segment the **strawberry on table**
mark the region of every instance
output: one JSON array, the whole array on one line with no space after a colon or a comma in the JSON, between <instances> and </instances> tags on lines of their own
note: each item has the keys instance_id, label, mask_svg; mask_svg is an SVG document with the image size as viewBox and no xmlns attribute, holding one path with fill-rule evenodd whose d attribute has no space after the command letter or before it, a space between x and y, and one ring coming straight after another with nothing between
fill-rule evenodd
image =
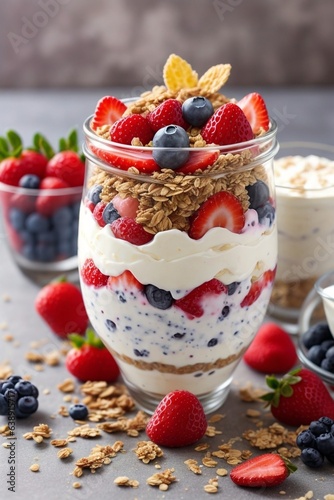
<instances>
[{"instance_id":1,"label":"strawberry on table","mask_svg":"<svg viewBox=\"0 0 334 500\"><path fill-rule=\"evenodd\" d=\"M221 191L209 197L201 206L193 218L189 231L189 236L194 239L199 239L209 230L214 227L220 227L225 228L235 233L240 233L244 226L245 222L244 212L240 201L232 193L225 191Z\"/></svg>"},{"instance_id":2,"label":"strawberry on table","mask_svg":"<svg viewBox=\"0 0 334 500\"><path fill-rule=\"evenodd\" d=\"M87 329L85 337L75 334L68 335L73 347L67 354L65 362L67 370L74 376L83 382L90 381L101 381L112 382L116 381L120 373L118 365L112 355L104 345L101 340L97 337L92 329Z\"/></svg>"},{"instance_id":3,"label":"strawberry on table","mask_svg":"<svg viewBox=\"0 0 334 500\"><path fill-rule=\"evenodd\" d=\"M193 394L184 390L176 390L166 395L161 401L147 424L146 431L147 435L152 441L160 446L173 447L181 447L190 445L196 442L204 436L207 428L207 422L203 408L197 397Z\"/></svg>"},{"instance_id":4,"label":"strawberry on table","mask_svg":"<svg viewBox=\"0 0 334 500\"><path fill-rule=\"evenodd\" d=\"M80 289L72 283L68 282L63 278L50 283L42 288L38 293L35 299L35 308L38 313L44 320L55 334L62 338L66 338L69 333L75 332L82 335L85 332L88 325L88 316L84 304Z\"/></svg>"},{"instance_id":5,"label":"strawberry on table","mask_svg":"<svg viewBox=\"0 0 334 500\"><path fill-rule=\"evenodd\" d=\"M261 95L255 92L247 94L241 100L236 103L243 111L252 128L254 135L258 133L262 130L269 131L269 122L270 124L269 116L265 102Z\"/></svg>"},{"instance_id":6,"label":"strawberry on table","mask_svg":"<svg viewBox=\"0 0 334 500\"><path fill-rule=\"evenodd\" d=\"M262 373L285 373L293 368L297 361L297 355L295 345L288 333L276 324L269 322L262 325L258 331L254 340L244 355L244 361L252 368Z\"/></svg>"},{"instance_id":7,"label":"strawberry on table","mask_svg":"<svg viewBox=\"0 0 334 500\"><path fill-rule=\"evenodd\" d=\"M297 470L297 467L288 460L276 453L265 453L265 454L249 459L233 468L230 474L232 481L239 486L259 488L273 487L282 483L289 475Z\"/></svg>"},{"instance_id":8,"label":"strawberry on table","mask_svg":"<svg viewBox=\"0 0 334 500\"><path fill-rule=\"evenodd\" d=\"M229 102L219 107L204 126L201 131L203 139L209 144L226 145L239 143L253 139L254 135L251 126L244 113L238 105L231 102Z\"/></svg>"},{"instance_id":9,"label":"strawberry on table","mask_svg":"<svg viewBox=\"0 0 334 500\"><path fill-rule=\"evenodd\" d=\"M334 401L322 380L314 373L304 368L298 368L286 374L283 378L279 379L273 376L266 376L267 385L274 391L265 394L262 398L270 408L272 415L280 422L284 424L294 426L307 425L325 415L330 418L334 419Z\"/></svg>"},{"instance_id":10,"label":"strawberry on table","mask_svg":"<svg viewBox=\"0 0 334 500\"><path fill-rule=\"evenodd\" d=\"M91 128L94 130L104 125L111 125L121 118L126 109L126 105L121 101L115 97L111 96L105 96L98 101L93 117L90 124Z\"/></svg>"}]
</instances>

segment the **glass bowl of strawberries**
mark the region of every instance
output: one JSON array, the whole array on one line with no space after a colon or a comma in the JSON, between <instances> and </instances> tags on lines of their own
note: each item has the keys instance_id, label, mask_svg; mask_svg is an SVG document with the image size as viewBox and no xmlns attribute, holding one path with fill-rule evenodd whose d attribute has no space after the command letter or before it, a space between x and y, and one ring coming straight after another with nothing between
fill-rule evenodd
<instances>
[{"instance_id":1,"label":"glass bowl of strawberries","mask_svg":"<svg viewBox=\"0 0 334 500\"><path fill-rule=\"evenodd\" d=\"M45 138L38 133L34 136L32 149L25 149L17 132L9 131L6 137L2 137L0 143L0 207L2 215L2 232L12 255L21 270L32 279L43 285L56 275L66 274L73 279L77 274L77 242L79 209L84 179L84 164L77 148L77 136L75 131L71 132L67 139L60 139L60 151L56 153Z\"/></svg>"}]
</instances>

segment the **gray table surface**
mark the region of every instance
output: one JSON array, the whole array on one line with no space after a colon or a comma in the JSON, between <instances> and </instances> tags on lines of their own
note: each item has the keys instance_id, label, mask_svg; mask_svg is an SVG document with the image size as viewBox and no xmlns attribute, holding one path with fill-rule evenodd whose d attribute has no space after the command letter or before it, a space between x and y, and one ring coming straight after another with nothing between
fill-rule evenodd
<instances>
[{"instance_id":1,"label":"gray table surface","mask_svg":"<svg viewBox=\"0 0 334 500\"><path fill-rule=\"evenodd\" d=\"M16 484L15 493L8 491L7 476L9 472L9 450L0 446L0 498L32 499L90 499L95 497L137 499L172 499L207 498L208 494L203 489L208 480L216 476L215 471L218 467L231 468L221 458L216 468L202 467L203 474L198 476L187 470L183 462L191 457L201 462L203 453L195 452L193 447L175 450L164 449L164 457L157 460L163 469L174 467L177 480L165 493L146 484L146 479L157 471L154 466L155 461L145 466L139 461L133 451L138 438L130 438L120 434L105 434L95 440L78 439L72 446L74 455L63 462L56 457L57 450L48 443L39 444L23 439L22 435L39 423L48 423L53 430L53 438L62 438L73 425L70 419L56 415L60 405L64 404L63 395L57 388L58 384L69 376L63 363L57 367L45 367L44 371L36 371L25 358L25 353L31 349L31 342L45 340L42 352L59 346L59 342L34 310L34 301L39 288L18 270L12 259L2 233L0 245L0 364L8 360L15 373L30 375L40 390L40 410L28 420L17 422L15 434ZM55 145L58 138L65 135L74 125L81 131L81 123L92 111L98 98L107 93L121 96L134 95L135 89L108 89L80 90L73 89L56 92L43 90L29 91L16 91L4 90L0 92L0 135L10 128L16 129L27 143L36 131L44 133ZM260 90L266 99L271 115L279 122L279 141L304 140L332 143L334 133L334 113L333 88L299 88L283 89L265 88ZM242 489L234 485L228 477L219 477L219 496L230 499L281 498L293 499L302 497L312 489L315 499L323 499L326 494L334 494L334 467L327 465L319 470L307 469L300 460L296 460L299 470L278 487L265 490ZM246 429L256 429L256 423L246 416L247 408L261 409L264 425L269 425L274 421L260 403L245 403L240 400L239 389L250 382L256 387L264 387L264 377L252 371L241 362L235 375L231 392L226 402L219 412L224 414L224 418L215 425L223 434L201 440L210 444L210 450L216 450L218 445L242 434ZM81 489L76 490L71 486L75 478L70 475L76 459L87 455L94 444L109 444L118 439L123 440L125 452L114 458L111 464L93 474L87 473L79 480L82 485ZM126 475L141 482L138 489L118 488L112 481L119 475ZM226 89L227 94L240 97L251 89ZM40 472L34 473L29 470L31 463L40 463ZM240 449L251 449L246 441L240 441L234 446ZM15 338L12 342L5 340L8 332ZM0 425L6 424L6 417L0 417ZM44 394L43 389L49 389L51 394ZM260 452L253 448L254 455ZM78 383L76 393L80 395ZM146 439L144 432L140 439ZM7 439L1 438L1 443Z\"/></svg>"}]
</instances>

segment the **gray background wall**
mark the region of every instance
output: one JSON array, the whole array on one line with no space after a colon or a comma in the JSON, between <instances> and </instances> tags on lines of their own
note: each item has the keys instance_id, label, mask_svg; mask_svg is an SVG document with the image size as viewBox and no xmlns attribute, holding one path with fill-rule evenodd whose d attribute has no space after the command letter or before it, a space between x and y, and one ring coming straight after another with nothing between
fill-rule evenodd
<instances>
[{"instance_id":1,"label":"gray background wall","mask_svg":"<svg viewBox=\"0 0 334 500\"><path fill-rule=\"evenodd\" d=\"M161 82L162 66L169 54L174 52L187 59L200 75L210 66L219 62L230 62L233 68L230 83L234 85L259 85L334 84L334 0L0 0L0 87L50 87L134 85L148 87Z\"/></svg>"}]
</instances>

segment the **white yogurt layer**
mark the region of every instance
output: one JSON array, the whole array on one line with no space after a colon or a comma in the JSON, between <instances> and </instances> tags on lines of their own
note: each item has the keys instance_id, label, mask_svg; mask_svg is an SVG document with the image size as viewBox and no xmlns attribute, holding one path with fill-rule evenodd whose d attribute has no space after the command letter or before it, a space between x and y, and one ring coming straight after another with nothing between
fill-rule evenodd
<instances>
[{"instance_id":1,"label":"white yogurt layer","mask_svg":"<svg viewBox=\"0 0 334 500\"><path fill-rule=\"evenodd\" d=\"M332 269L334 249L334 219L333 215L334 183L334 161L312 155L306 157L296 156L282 158L274 162L276 185L278 240L278 256L277 279L285 281L293 281L316 277Z\"/></svg>"},{"instance_id":2,"label":"white yogurt layer","mask_svg":"<svg viewBox=\"0 0 334 500\"><path fill-rule=\"evenodd\" d=\"M170 292L178 299L196 287L216 277L226 285L236 283L232 290L203 298L204 313L201 317L190 319L180 308L173 305L168 309L162 310L152 306L144 293L136 288L129 290L113 290L108 287L98 288L81 284L86 308L93 326L107 346L122 359L129 358L134 362L119 361L123 374L130 383L152 393L164 394L177 388L189 390L198 395L210 392L229 379L238 360L253 338L264 317L271 291L271 284L266 285L255 302L249 306L240 306L251 286L251 280L267 270L275 268L277 255L276 222L269 229L254 221L254 211L249 211L244 230L241 234L235 234L223 228L213 228L200 240L194 240L176 229L158 233L148 245L135 246L114 237L109 227L100 228L89 209L82 204L79 232L79 261L81 267L86 258L93 258L95 265L105 274L115 276L129 269L142 284L152 284ZM149 370L144 370L145 364L156 363L179 368L200 363L208 365L227 358L234 355L234 361L225 366L208 370L204 368L180 375L158 371L156 365Z\"/></svg>"}]
</instances>

